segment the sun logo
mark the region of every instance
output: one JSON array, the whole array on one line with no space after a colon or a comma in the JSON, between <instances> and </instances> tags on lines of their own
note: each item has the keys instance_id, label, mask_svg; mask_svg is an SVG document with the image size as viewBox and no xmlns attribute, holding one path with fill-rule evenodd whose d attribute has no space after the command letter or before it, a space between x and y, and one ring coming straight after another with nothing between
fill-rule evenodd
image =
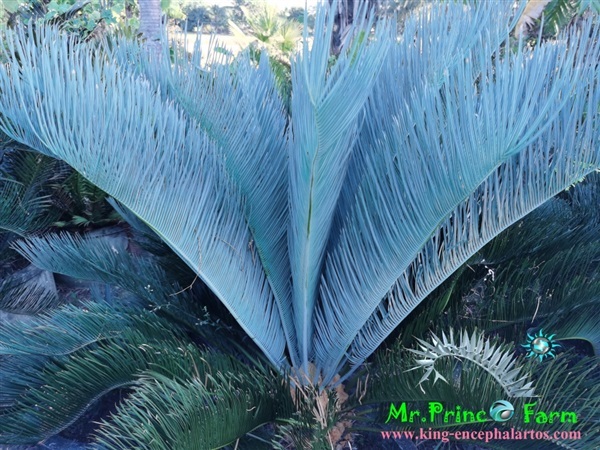
<instances>
[{"instance_id":1,"label":"sun logo","mask_svg":"<svg viewBox=\"0 0 600 450\"><path fill-rule=\"evenodd\" d=\"M527 334L528 339L526 344L521 344L521 346L529 350L527 357L539 358L540 361L546 357L550 357L554 358L556 356L555 349L561 346L553 341L555 334L549 335L544 335L542 328L538 333L533 335Z\"/></svg>"}]
</instances>

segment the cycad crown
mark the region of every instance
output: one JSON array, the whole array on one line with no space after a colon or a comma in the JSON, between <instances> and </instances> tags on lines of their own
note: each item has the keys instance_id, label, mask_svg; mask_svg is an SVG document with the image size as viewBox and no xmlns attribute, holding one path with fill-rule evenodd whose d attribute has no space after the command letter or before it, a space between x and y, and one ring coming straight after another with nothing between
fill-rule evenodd
<instances>
[{"instance_id":1,"label":"cycad crown","mask_svg":"<svg viewBox=\"0 0 600 450\"><path fill-rule=\"evenodd\" d=\"M435 287L500 231L600 165L599 26L591 20L557 41L531 49L512 49L508 40L513 12L509 2L477 2L476 6L453 2L430 7L406 22L399 38L392 23L358 19L353 28L355 38L332 65L329 51L334 19L324 6L317 14L314 41L293 58L291 113L285 113L265 54L256 68L245 55L230 64L199 66L199 58L151 59L136 42L113 41L101 52L91 44L78 43L50 28L7 32L1 48L7 63L0 67L0 127L8 136L46 154L65 161L143 220L199 275L276 366L307 370L311 363L317 367L322 383L329 383L337 372L348 373L368 357L382 341Z\"/></svg>"}]
</instances>

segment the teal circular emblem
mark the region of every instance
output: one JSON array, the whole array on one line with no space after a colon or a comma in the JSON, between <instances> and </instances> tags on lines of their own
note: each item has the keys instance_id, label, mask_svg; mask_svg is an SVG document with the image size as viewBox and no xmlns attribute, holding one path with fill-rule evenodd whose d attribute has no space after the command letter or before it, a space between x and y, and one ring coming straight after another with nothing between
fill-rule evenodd
<instances>
[{"instance_id":1,"label":"teal circular emblem","mask_svg":"<svg viewBox=\"0 0 600 450\"><path fill-rule=\"evenodd\" d=\"M503 400L495 401L490 408L490 415L494 421L500 422L504 422L509 420L513 416L514 412L514 406L510 402Z\"/></svg>"},{"instance_id":2,"label":"teal circular emblem","mask_svg":"<svg viewBox=\"0 0 600 450\"><path fill-rule=\"evenodd\" d=\"M540 355L544 355L550 351L552 347L550 342L547 338L543 337L536 337L531 343L531 351L536 354Z\"/></svg>"}]
</instances>

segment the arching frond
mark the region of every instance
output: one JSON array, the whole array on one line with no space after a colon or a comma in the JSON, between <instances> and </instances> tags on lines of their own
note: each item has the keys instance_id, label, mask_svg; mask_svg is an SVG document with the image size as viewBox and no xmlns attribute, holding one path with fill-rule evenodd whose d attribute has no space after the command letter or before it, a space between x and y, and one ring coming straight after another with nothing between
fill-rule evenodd
<instances>
[{"instance_id":1,"label":"arching frond","mask_svg":"<svg viewBox=\"0 0 600 450\"><path fill-rule=\"evenodd\" d=\"M575 450L584 450L598 447L600 440L598 433L600 425L600 395L599 362L598 358L576 361L565 355L547 363L540 367L536 374L536 391L539 395L533 408L534 412L543 411L568 411L576 413L576 422L569 420L555 420L551 423L540 423L533 417L529 416L529 422L519 426L524 428L546 432L549 436L549 440L540 442L540 448L544 450L565 448ZM573 438L561 439L556 439L553 432L568 431L575 432ZM531 445L524 445L524 442L514 441L510 447L520 449L531 448Z\"/></svg>"},{"instance_id":2,"label":"arching frond","mask_svg":"<svg viewBox=\"0 0 600 450\"><path fill-rule=\"evenodd\" d=\"M282 107L265 54L257 68L247 54L228 65L199 66L198 53L189 61L178 52L157 62L134 44L113 40L100 48L65 37L52 28L7 31L0 46L5 63L0 66L0 128L13 139L68 163L90 182L121 202L124 215L133 215L163 240L219 299L275 366L283 370L288 364L306 372L313 362L317 369L311 382L324 385L355 370L400 323L435 289L492 238L550 198L600 167L600 89L597 66L600 55L598 18L586 19L581 27L535 48L512 48L508 37L520 15L510 2L454 2L432 5L407 22L399 40L386 22L376 26L360 9L348 45L337 58L330 58L329 50L334 21L324 7L318 14L315 39L293 58L291 116ZM14 247L44 267L123 286L162 307L172 283L152 264L83 240L55 236L25 240ZM124 274L139 269L144 278L156 276L161 285L152 296L141 291L148 286ZM3 217L10 217L20 197L15 186L7 187ZM59 341L58 347L76 344Z\"/></svg>"},{"instance_id":3,"label":"arching frond","mask_svg":"<svg viewBox=\"0 0 600 450\"><path fill-rule=\"evenodd\" d=\"M120 201L153 228L161 237L202 279L220 299L276 366L282 365L285 342L279 313L261 265L249 247L252 236L245 219L243 203L239 191L229 180L222 162L218 160L218 148L196 123L185 118L180 110L161 98L144 79L121 72L119 68L96 56L84 45L77 45L53 29L36 30L35 37L27 36L24 31L7 33L3 46L6 56L16 62L14 66L4 66L0 72L0 83L13 86L0 94L4 114L1 119L4 130L13 137L66 161L92 182ZM36 136L37 142L31 142L30 136Z\"/></svg>"},{"instance_id":4,"label":"arching frond","mask_svg":"<svg viewBox=\"0 0 600 450\"><path fill-rule=\"evenodd\" d=\"M154 335L157 339L161 337L161 323L165 334L169 336L177 333L177 328L172 324L168 326L153 314L146 312L132 314L106 304L90 302L79 306L65 305L55 310L47 312L26 321L16 321L4 324L0 331L0 355L15 355L26 354L56 356L65 355L87 347L91 347L103 341L117 338L127 329L136 329L140 332L146 331L148 336Z\"/></svg>"},{"instance_id":5,"label":"arching frond","mask_svg":"<svg viewBox=\"0 0 600 450\"><path fill-rule=\"evenodd\" d=\"M261 425L278 419L283 420L291 417L292 403L289 386L285 380L274 374L268 375L250 370L236 373L208 375L202 378L196 376L183 382L154 374L147 375L138 389L99 430L97 441L108 450L149 448L168 450L172 449L191 450L217 449L233 442Z\"/></svg>"},{"instance_id":6,"label":"arching frond","mask_svg":"<svg viewBox=\"0 0 600 450\"><path fill-rule=\"evenodd\" d=\"M0 411L0 443L31 444L47 438L61 431L72 423L99 398L114 389L129 386L142 386L156 376L161 374L175 380L187 380L193 377L203 380L212 373L232 373L247 370L247 366L231 357L204 354L195 346L171 334L174 329L165 326L156 318L147 317L144 329L140 327L122 328L116 333L88 348L77 350L65 357L52 359L45 362L37 357L26 359L13 356L2 361L7 364L7 373L14 375L10 384L2 383L13 390L4 392L11 407ZM256 369L254 373L262 373Z\"/></svg>"},{"instance_id":7,"label":"arching frond","mask_svg":"<svg viewBox=\"0 0 600 450\"><path fill-rule=\"evenodd\" d=\"M0 366L2 369L2 377L0 377L0 417L8 408L12 407L21 395L29 389L36 388L44 384L43 375L43 368L49 359L43 356L31 355L0 355Z\"/></svg>"},{"instance_id":8,"label":"arching frond","mask_svg":"<svg viewBox=\"0 0 600 450\"><path fill-rule=\"evenodd\" d=\"M52 209L51 185L64 179L65 170L58 161L31 151L21 150L10 150L2 155L2 163L0 167L0 229L5 230L20 236L24 236L34 232L42 231L58 218L57 212Z\"/></svg>"},{"instance_id":9,"label":"arching frond","mask_svg":"<svg viewBox=\"0 0 600 450\"><path fill-rule=\"evenodd\" d=\"M28 266L23 270L5 278L0 283L0 310L11 313L20 314L34 314L57 306L62 303L57 293L53 278L51 273L39 270L33 266Z\"/></svg>"},{"instance_id":10,"label":"arching frond","mask_svg":"<svg viewBox=\"0 0 600 450\"><path fill-rule=\"evenodd\" d=\"M436 368L435 364L438 359L447 358L457 358L472 362L488 372L503 389L508 397L534 397L534 391L531 383L520 367L515 367L514 355L512 349L504 349L494 345L483 334L473 333L470 337L466 330L459 334L459 340L455 340L452 328L448 337L442 331L442 339L432 334L430 342L418 338L419 350L409 350L417 356L415 370L421 368L425 371L419 383L429 380L434 376L434 382L439 378L448 383Z\"/></svg>"},{"instance_id":11,"label":"arching frond","mask_svg":"<svg viewBox=\"0 0 600 450\"><path fill-rule=\"evenodd\" d=\"M198 48L191 59L182 49L176 49L173 62L167 47L161 61L152 60L144 50L130 41L117 41L111 45L111 52L122 68L144 76L159 88L164 99L175 102L210 138L217 148L231 182L237 186L245 200L244 211L252 236L247 245L253 260L261 262L274 293L292 360L297 360L296 342L291 303L290 262L287 247L287 161L285 131L287 123L266 54L262 55L258 68L254 67L247 55L238 59L236 64L213 64L209 67L202 64Z\"/></svg>"},{"instance_id":12,"label":"arching frond","mask_svg":"<svg viewBox=\"0 0 600 450\"><path fill-rule=\"evenodd\" d=\"M14 242L13 248L38 267L51 272L67 275L74 278L117 285L156 305L164 304L176 294L191 301L190 293L177 284L177 280L170 279L161 265L161 260L150 256L138 256L130 254L127 250L116 248L112 242L99 236L82 236L75 234L62 233L58 234L48 234Z\"/></svg>"},{"instance_id":13,"label":"arching frond","mask_svg":"<svg viewBox=\"0 0 600 450\"><path fill-rule=\"evenodd\" d=\"M322 305L317 314L317 330L327 330L317 335L321 366L337 370L341 353L332 349L347 348L350 337L358 332L349 353L352 362L361 363L419 302L475 252L506 227L599 166L600 159L598 139L600 90L593 80L594 67L583 50L587 44L548 46L539 59L520 54L513 55L515 64L531 65L530 71L515 73L507 58L495 69L495 78L487 75L490 85L477 87L480 93L467 102L480 107L459 106L450 99L469 99L475 93L467 80L444 85L443 94L433 91L434 105L414 106L405 115L406 124L397 123L390 127L389 143L381 142L377 156L366 160L368 171L358 192L356 209L350 216L326 265L322 287ZM503 90L513 83L512 89L526 89L528 77L540 78L564 56L570 60L564 73L546 81L546 87L529 100L513 97ZM588 80L586 95L566 101L560 91L578 88L580 70L589 74L579 81ZM530 115L539 125L517 132L509 123L523 115ZM383 303L379 304L380 293L394 275L394 268L406 267ZM431 123L424 116L440 108L443 121ZM442 210L446 201L454 205L447 216ZM500 130L513 130L503 137L495 128L500 121ZM358 318L367 314L371 316L365 324ZM405 153L414 150L418 153L407 159ZM361 308L343 308L348 302ZM412 101L423 102L425 93ZM586 32L594 33L590 21ZM484 169L489 160L491 173ZM422 111L423 119L417 119L418 111ZM466 201L459 198L468 191ZM480 169L481 178L477 180L476 172ZM472 167L476 158L478 170ZM461 77L468 74L460 70ZM479 187L467 187L472 183Z\"/></svg>"}]
</instances>

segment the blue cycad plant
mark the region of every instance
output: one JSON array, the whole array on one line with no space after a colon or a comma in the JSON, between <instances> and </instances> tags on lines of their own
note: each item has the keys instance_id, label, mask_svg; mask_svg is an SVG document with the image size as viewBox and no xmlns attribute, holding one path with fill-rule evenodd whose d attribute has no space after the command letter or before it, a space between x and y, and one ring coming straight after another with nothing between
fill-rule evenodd
<instances>
[{"instance_id":1,"label":"blue cycad plant","mask_svg":"<svg viewBox=\"0 0 600 450\"><path fill-rule=\"evenodd\" d=\"M431 6L407 21L401 36L395 35L395 24L370 20L364 9L358 14L350 43L335 60L329 56L334 17L323 6L317 15L314 40L307 39L292 61L292 96L289 116L285 111L265 54L256 67L245 55L227 64L203 64L197 57L148 55L138 43L113 39L104 45L82 43L51 28L7 31L3 38L0 72L0 129L10 137L46 155L63 160L145 222L207 285L276 367L292 370L303 383L325 386L352 373L429 293L494 236L559 192L600 167L600 27L595 19L535 49L520 47L507 40L516 15L509 2L446 3ZM38 254L52 251L54 240L32 242Z\"/></svg>"}]
</instances>

